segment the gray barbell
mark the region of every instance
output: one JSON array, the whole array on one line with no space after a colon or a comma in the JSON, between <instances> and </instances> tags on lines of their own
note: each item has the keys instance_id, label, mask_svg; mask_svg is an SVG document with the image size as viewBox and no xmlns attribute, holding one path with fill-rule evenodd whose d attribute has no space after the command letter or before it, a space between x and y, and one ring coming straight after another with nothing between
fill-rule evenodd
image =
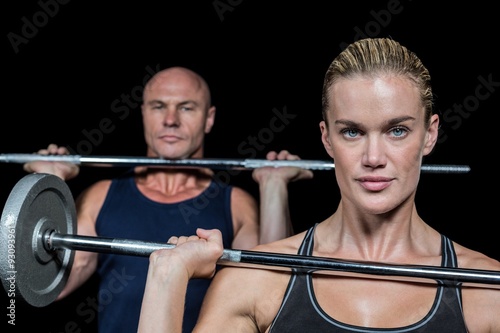
<instances>
[{"instance_id":1,"label":"gray barbell","mask_svg":"<svg viewBox=\"0 0 500 333\"><path fill-rule=\"evenodd\" d=\"M148 157L118 156L93 156L71 155L50 155L10 153L12 154L0 154L0 162L7 163L18 163L23 164L28 162L37 161L66 162L84 166L115 167L150 166L164 167L187 168L200 168L204 167L219 170L226 170L230 169L241 170L250 170L262 167L284 167L288 166L314 170L332 170L336 167L332 161L312 160L280 160L252 159L217 159L213 158L195 159L168 159ZM429 164L421 166L421 171L425 173L468 173L471 168L467 165Z\"/></svg>"},{"instance_id":2,"label":"gray barbell","mask_svg":"<svg viewBox=\"0 0 500 333\"><path fill-rule=\"evenodd\" d=\"M15 185L8 198L2 213L0 231L0 269L3 286L9 297L16 296L33 306L42 307L53 302L65 286L73 262L75 250L141 256L149 256L153 251L163 248L173 248L171 244L76 235L76 211L72 195L66 183L56 176L47 174L28 174ZM435 284L435 280L445 280L482 285L500 285L500 272L494 271L449 268L413 265L398 265L348 261L331 258L270 253L245 250L233 250L225 249L218 263L224 265L287 270L294 268L304 268L325 273L345 272L394 279L427 279Z\"/></svg>"}]
</instances>

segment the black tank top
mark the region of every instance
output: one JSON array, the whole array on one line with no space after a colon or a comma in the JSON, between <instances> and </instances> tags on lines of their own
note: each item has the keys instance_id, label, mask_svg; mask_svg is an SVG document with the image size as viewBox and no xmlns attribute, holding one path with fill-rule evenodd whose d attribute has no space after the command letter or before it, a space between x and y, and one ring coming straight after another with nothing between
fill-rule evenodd
<instances>
[{"instance_id":1,"label":"black tank top","mask_svg":"<svg viewBox=\"0 0 500 333\"><path fill-rule=\"evenodd\" d=\"M436 296L431 309L423 319L411 325L397 328L368 328L346 324L332 318L322 310L316 299L312 285L312 272L298 269L293 269L292 275L279 310L271 325L269 332L274 333L312 332L345 333L351 332L360 333L380 333L384 332L397 333L410 332L415 333L419 332L454 333L467 332L462 310L462 301L460 284L447 281L438 281ZM442 260L441 267L457 268L457 259L452 242L442 234ZM299 250L298 255L312 255L315 225L308 230Z\"/></svg>"},{"instance_id":2,"label":"black tank top","mask_svg":"<svg viewBox=\"0 0 500 333\"><path fill-rule=\"evenodd\" d=\"M207 229L217 228L222 232L224 248L231 247L234 233L230 205L232 186L213 180L208 188L196 197L179 202L166 204L153 201L143 195L134 183L133 173L128 173L113 180L96 222L96 230L99 237L107 237L129 239L141 241L166 242L172 235L194 235L198 226ZM100 279L98 295L99 299L98 333L136 333L149 265L149 258L115 254L100 253L97 271ZM190 279L187 290L183 326L183 332L191 332L196 322L203 298L210 283L211 279Z\"/></svg>"}]
</instances>

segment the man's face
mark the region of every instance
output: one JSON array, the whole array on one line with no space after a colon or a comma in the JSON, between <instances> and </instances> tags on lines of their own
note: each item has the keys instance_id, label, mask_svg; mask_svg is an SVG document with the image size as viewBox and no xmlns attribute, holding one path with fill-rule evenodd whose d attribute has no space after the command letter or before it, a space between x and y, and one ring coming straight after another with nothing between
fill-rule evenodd
<instances>
[{"instance_id":1,"label":"man's face","mask_svg":"<svg viewBox=\"0 0 500 333\"><path fill-rule=\"evenodd\" d=\"M206 90L194 76L180 72L170 73L160 74L144 89L144 100L142 110L145 139L148 146L148 155L161 157L169 159L201 158L203 154L204 135L209 132L213 124L215 109L208 106L209 101Z\"/></svg>"}]
</instances>

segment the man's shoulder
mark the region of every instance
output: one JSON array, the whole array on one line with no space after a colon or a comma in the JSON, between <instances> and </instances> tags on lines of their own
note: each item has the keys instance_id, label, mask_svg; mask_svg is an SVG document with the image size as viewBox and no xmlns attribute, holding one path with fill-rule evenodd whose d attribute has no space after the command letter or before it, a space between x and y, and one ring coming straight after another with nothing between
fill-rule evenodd
<instances>
[{"instance_id":1,"label":"man's shoulder","mask_svg":"<svg viewBox=\"0 0 500 333\"><path fill-rule=\"evenodd\" d=\"M231 186L231 199L234 200L245 200L243 201L251 200L255 200L254 196L249 192L241 187L237 186Z\"/></svg>"}]
</instances>

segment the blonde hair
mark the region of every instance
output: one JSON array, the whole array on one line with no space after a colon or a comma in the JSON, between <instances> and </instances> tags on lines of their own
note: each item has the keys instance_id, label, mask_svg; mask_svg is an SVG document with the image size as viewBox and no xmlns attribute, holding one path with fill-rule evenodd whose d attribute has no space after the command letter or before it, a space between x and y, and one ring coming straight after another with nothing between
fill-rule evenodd
<instances>
[{"instance_id":1,"label":"blonde hair","mask_svg":"<svg viewBox=\"0 0 500 333\"><path fill-rule=\"evenodd\" d=\"M422 104L425 108L425 120L428 124L433 111L433 97L431 85L431 78L429 72L420 59L411 51L394 40L387 38L367 38L352 43L335 58L330 65L325 75L322 94L322 109L323 119L327 122L326 113L329 107L329 89L335 82L342 78L349 78L357 75L370 76L375 76L385 74L392 74L404 76L414 82L420 91L421 100Z\"/></svg>"}]
</instances>

